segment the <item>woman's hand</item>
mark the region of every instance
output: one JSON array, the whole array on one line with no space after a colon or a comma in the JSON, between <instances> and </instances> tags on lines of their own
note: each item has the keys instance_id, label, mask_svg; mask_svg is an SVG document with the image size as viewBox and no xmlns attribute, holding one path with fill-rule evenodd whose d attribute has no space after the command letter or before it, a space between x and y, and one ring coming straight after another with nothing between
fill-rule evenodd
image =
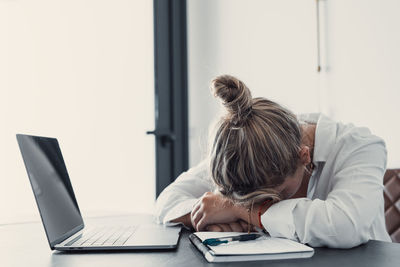
<instances>
[{"instance_id":1,"label":"woman's hand","mask_svg":"<svg viewBox=\"0 0 400 267\"><path fill-rule=\"evenodd\" d=\"M205 230L208 225L225 224L235 222L239 219L236 208L232 201L223 196L222 195L210 192L206 192L199 200L194 206L191 215L191 220L193 228L197 231ZM237 225L233 226L238 230ZM232 229L226 227L224 229Z\"/></svg>"},{"instance_id":2,"label":"woman's hand","mask_svg":"<svg viewBox=\"0 0 400 267\"><path fill-rule=\"evenodd\" d=\"M239 221L229 223L213 224L207 226L205 230L207 231L220 232L247 232L248 230L248 223L242 220L237 220ZM250 231L255 231L255 230L254 226L251 226Z\"/></svg>"}]
</instances>

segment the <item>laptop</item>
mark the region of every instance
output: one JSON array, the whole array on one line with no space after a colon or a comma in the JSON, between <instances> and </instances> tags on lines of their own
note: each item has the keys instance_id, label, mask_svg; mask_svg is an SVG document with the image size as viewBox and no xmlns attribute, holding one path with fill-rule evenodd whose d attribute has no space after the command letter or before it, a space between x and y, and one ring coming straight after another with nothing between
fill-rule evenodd
<instances>
[{"instance_id":1,"label":"laptop","mask_svg":"<svg viewBox=\"0 0 400 267\"><path fill-rule=\"evenodd\" d=\"M168 227L155 223L127 225L100 225L86 228L80 211L57 139L53 138L17 134L17 139L36 201L51 250L69 251L78 250L130 250L153 249L173 249L177 247L180 232L182 227Z\"/></svg>"}]
</instances>

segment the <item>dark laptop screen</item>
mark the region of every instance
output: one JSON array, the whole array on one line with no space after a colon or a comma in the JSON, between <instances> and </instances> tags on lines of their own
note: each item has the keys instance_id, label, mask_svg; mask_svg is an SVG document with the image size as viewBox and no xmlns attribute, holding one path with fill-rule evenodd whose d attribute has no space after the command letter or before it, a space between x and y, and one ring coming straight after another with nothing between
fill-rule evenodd
<instances>
[{"instance_id":1,"label":"dark laptop screen","mask_svg":"<svg viewBox=\"0 0 400 267\"><path fill-rule=\"evenodd\" d=\"M83 226L83 221L80 212L70 181L57 139L51 138L22 135L16 135L25 164L34 194L46 232L51 248L57 240L59 243L60 239L64 239L66 234Z\"/></svg>"}]
</instances>

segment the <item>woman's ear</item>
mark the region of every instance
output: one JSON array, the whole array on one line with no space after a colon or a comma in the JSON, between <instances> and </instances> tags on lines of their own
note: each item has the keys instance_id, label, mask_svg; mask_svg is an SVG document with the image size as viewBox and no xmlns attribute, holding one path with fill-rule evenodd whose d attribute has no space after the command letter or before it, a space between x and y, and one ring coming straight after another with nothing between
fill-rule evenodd
<instances>
[{"instance_id":1,"label":"woman's ear","mask_svg":"<svg viewBox=\"0 0 400 267\"><path fill-rule=\"evenodd\" d=\"M304 145L301 148L300 152L299 150L299 157L301 161L302 164L307 165L311 162L310 151L309 147Z\"/></svg>"}]
</instances>

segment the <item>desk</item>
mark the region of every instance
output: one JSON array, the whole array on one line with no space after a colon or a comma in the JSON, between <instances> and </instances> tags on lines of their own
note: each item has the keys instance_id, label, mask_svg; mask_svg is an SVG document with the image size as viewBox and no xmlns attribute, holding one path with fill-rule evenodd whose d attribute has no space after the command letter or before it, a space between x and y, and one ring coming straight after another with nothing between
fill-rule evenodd
<instances>
[{"instance_id":1,"label":"desk","mask_svg":"<svg viewBox=\"0 0 400 267\"><path fill-rule=\"evenodd\" d=\"M188 266L192 267L203 266L243 266L243 263L221 263L209 264L191 243L188 239L189 231L183 230L177 250L165 251L140 251L118 252L83 252L77 253L53 252L49 248L43 227L41 223L29 223L25 224L19 224L0 226L0 266L5 267L13 266L24 267L46 267L50 266L65 267L70 266L79 267L83 266L110 267L128 266L130 267L153 266L159 267L164 266ZM316 248L314 256L308 259L251 262L246 262L246 267L255 266L283 267L296 266L335 266L344 267L349 266L353 267L360 266L400 266L400 244L376 241L370 241L366 244L352 249L345 250L322 248ZM151 215L139 215L119 216L112 219L123 223L130 222L147 222L151 220ZM94 222L109 223L111 218L84 219L87 225Z\"/></svg>"}]
</instances>

